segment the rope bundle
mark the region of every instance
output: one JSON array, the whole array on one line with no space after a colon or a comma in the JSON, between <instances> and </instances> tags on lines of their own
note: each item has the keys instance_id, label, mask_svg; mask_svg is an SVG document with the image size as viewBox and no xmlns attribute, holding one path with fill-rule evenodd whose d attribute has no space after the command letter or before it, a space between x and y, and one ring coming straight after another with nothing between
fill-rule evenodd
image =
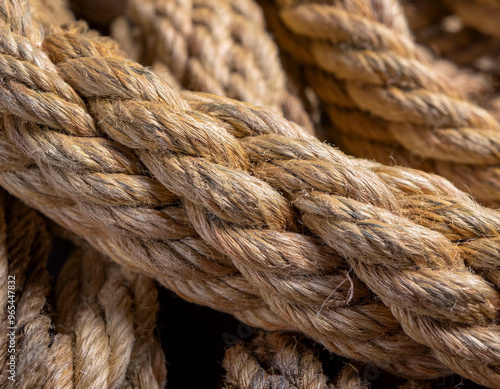
<instances>
[{"instance_id":1,"label":"rope bundle","mask_svg":"<svg viewBox=\"0 0 500 389\"><path fill-rule=\"evenodd\" d=\"M158 308L157 291L153 282L146 277L131 273L108 261L88 247L77 250L66 264L58 278L54 308L49 305L51 290L46 265L51 245L51 237L45 225L44 219L34 211L1 192L1 242L2 252L0 267L3 278L1 286L2 294L2 318L0 359L1 367L0 384L6 388L137 388L159 388L164 386L166 372L163 351L153 332L156 326L156 315ZM11 343L6 341L12 331L16 333L12 348L7 348ZM9 303L7 289L15 293L14 304ZM14 312L14 325L10 321L10 311ZM14 368L9 364L12 355L15 359ZM10 285L16 285L12 291Z\"/></svg>"},{"instance_id":2,"label":"rope bundle","mask_svg":"<svg viewBox=\"0 0 500 389\"><path fill-rule=\"evenodd\" d=\"M311 124L300 101L286 87L285 76L278 58L277 47L265 31L263 16L257 4L252 1L241 1L236 3L228 0L166 2L159 0L151 0L145 3L141 1L130 1L128 5L130 15L128 19L123 18L115 23L113 34L132 57L143 64L152 64L154 69L165 75L165 69L173 74L167 80L191 90L197 90L225 96L267 107L278 113L285 113L286 117L310 129Z\"/></svg>"},{"instance_id":3,"label":"rope bundle","mask_svg":"<svg viewBox=\"0 0 500 389\"><path fill-rule=\"evenodd\" d=\"M295 2L279 2L280 12L276 36L280 45L309 67L309 79L316 92L326 105L332 121L344 132L343 143L348 149L358 155L378 159L385 163L392 154L398 163L434 171L473 193L481 201L493 204L498 201L498 122L483 109L465 100L463 94L455 88L452 82L434 71L432 65L420 58L397 1L382 1L371 7L362 2Z\"/></svg>"},{"instance_id":4,"label":"rope bundle","mask_svg":"<svg viewBox=\"0 0 500 389\"><path fill-rule=\"evenodd\" d=\"M11 193L85 240L120 265L105 265L83 253L69 260L59 282L62 328L76 328L75 351L97 350L94 357L76 357L74 379L86 388L86 379L116 388L133 378L144 387L161 386L164 374L161 350L152 337L156 304L150 276L185 299L230 313L248 324L270 330L293 330L304 334L344 357L368 362L407 378L428 379L456 373L489 387L500 387L499 262L500 212L479 205L445 179L421 171L348 157L270 110L209 94L177 91L149 69L126 58L113 41L103 38L80 22L61 27L32 16L24 0L0 2L0 105L2 128L0 139L0 184ZM497 122L490 114L467 100L417 55L405 20L395 2L344 1L329 5L282 2L276 31L278 42L290 45L309 67L310 82L339 128L355 129L372 144L384 143L405 153L400 146L429 159L430 168L470 188L480 200L496 203ZM221 1L221 8L234 13L227 24L218 25L217 10L197 1L157 11L162 2L134 3L139 17L173 27L171 32L152 24L153 46L137 58L147 62L161 61L178 84L230 95L241 89L240 98L266 104L280 112L286 104L285 78L270 39L263 32L251 42L236 40L263 26L260 19L246 18L253 28L237 23L255 3L237 7ZM263 83L255 83L250 66L241 86L226 68L237 56L220 66L203 59L210 54L198 30L211 27L208 37L232 33L230 49L217 41L218 49L259 59L256 41L271 50L271 68L259 62ZM284 384L283 378L267 377L242 345L227 354L244 367L228 364L228 386L247 385L246 368L257 386ZM287 350L289 341L267 334L266 349ZM107 341L90 343L77 337L91 331ZM312 375L319 388L327 384L318 364ZM78 267L92 275L75 290ZM338 377L340 387L349 385L353 370L348 369ZM133 307L132 300L150 301L148 313ZM108 332L101 319L121 325L118 332ZM299 354L314 370L315 363L306 349ZM172 46L171 54L154 50ZM292 32L294 40L279 38ZM352 385L363 386L358 376Z\"/></svg>"}]
</instances>

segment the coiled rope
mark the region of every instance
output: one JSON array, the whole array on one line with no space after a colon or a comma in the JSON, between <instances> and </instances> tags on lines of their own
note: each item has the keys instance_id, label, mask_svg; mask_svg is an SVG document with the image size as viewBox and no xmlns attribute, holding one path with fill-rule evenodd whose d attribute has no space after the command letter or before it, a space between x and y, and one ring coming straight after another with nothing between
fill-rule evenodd
<instances>
[{"instance_id":1,"label":"coiled rope","mask_svg":"<svg viewBox=\"0 0 500 389\"><path fill-rule=\"evenodd\" d=\"M46 265L51 245L51 237L41 216L2 191L0 195L0 272L2 276L0 287L2 294L0 304L2 311L0 361L0 387L8 388L164 388L166 371L164 356L159 342L154 335L158 305L156 285L143 275L134 274L107 260L89 247L77 249L58 276L57 289L51 291ZM48 303L52 295L55 301L54 308ZM13 301L8 298L8 290L14 294ZM15 364L9 364L12 355ZM15 332L15 339L10 336L11 332Z\"/></svg>"},{"instance_id":2,"label":"coiled rope","mask_svg":"<svg viewBox=\"0 0 500 389\"><path fill-rule=\"evenodd\" d=\"M458 186L472 192L480 201L494 205L500 198L498 188L499 124L488 112L467 100L443 74L435 72L431 64L421 58L398 3L393 0L378 1L373 3L362 1L331 1L326 2L294 1L277 1L280 19L275 25L276 38L279 46L295 55L297 60L308 66L309 80L337 127L343 131L343 141L346 148L355 154L388 162L391 155L400 164L430 170L448 178Z\"/></svg>"},{"instance_id":3,"label":"coiled rope","mask_svg":"<svg viewBox=\"0 0 500 389\"><path fill-rule=\"evenodd\" d=\"M5 28L0 33L1 48L5 75L0 88L0 106L3 112L5 171L0 178L3 186L92 243L116 261L156 278L188 299L229 311L251 324L268 328L297 329L344 356L369 361L408 377L436 377L454 371L477 382L498 387L498 290L482 277L498 280L498 212L477 205L445 180L416 171L355 160L307 135L301 128L271 113L227 99L195 94L181 96L144 67L123 58L111 42L84 31L80 25L44 37L21 1L1 5ZM380 297L387 307L374 297L358 278Z\"/></svg>"}]
</instances>

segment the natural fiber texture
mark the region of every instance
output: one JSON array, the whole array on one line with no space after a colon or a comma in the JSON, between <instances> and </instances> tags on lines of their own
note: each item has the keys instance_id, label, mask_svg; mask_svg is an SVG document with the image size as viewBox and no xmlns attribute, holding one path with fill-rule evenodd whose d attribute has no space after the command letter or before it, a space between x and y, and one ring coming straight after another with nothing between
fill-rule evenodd
<instances>
[{"instance_id":1,"label":"natural fiber texture","mask_svg":"<svg viewBox=\"0 0 500 389\"><path fill-rule=\"evenodd\" d=\"M162 66L167 68L177 84L187 89L221 95L267 107L278 113L285 113L286 117L311 130L311 123L300 101L287 88L286 78L279 60L276 45L266 32L261 9L251 0L245 0L236 2L228 0L184 0L167 2L163 0L130 0L128 4L128 18L123 17L114 24L113 35L132 58L145 65L152 65L154 70L163 71Z\"/></svg>"},{"instance_id":2,"label":"natural fiber texture","mask_svg":"<svg viewBox=\"0 0 500 389\"><path fill-rule=\"evenodd\" d=\"M156 325L156 313L158 309L157 292L154 283L144 276L134 275L107 261L90 248L78 251L66 265L58 280L59 289L56 295L57 305L53 311L47 301L51 289L46 264L51 245L51 237L46 228L44 219L33 210L1 192L0 203L1 248L0 271L2 275L2 315L0 361L1 365L0 388L159 388L164 386L166 372L163 351L153 332ZM8 361L11 355L15 356L15 381L8 379L10 375ZM10 306L8 296L9 285L15 285L14 310ZM15 342L9 343L10 327L15 327ZM14 354L9 351L8 344L14 344Z\"/></svg>"},{"instance_id":3,"label":"natural fiber texture","mask_svg":"<svg viewBox=\"0 0 500 389\"><path fill-rule=\"evenodd\" d=\"M312 343L295 334L275 332L261 332L250 342L236 344L227 350L224 358L223 365L226 371L226 375L223 387L227 389L365 389L372 387L368 380L381 373L372 366L354 362L337 360L327 361L319 356L319 351ZM384 387L396 387L400 389L449 389L456 388L452 381L448 383L443 380L429 381L407 380L406 382L389 386L386 382Z\"/></svg>"},{"instance_id":4,"label":"natural fiber texture","mask_svg":"<svg viewBox=\"0 0 500 389\"><path fill-rule=\"evenodd\" d=\"M46 230L42 218L36 212L7 196L2 190L0 196L0 300L1 311L0 344L0 387L5 388L32 388L39 383L46 383L55 371L50 368L54 362L64 364L57 355L56 347L64 340L57 336L53 338L51 332L51 321L48 315L47 295L50 289L48 276L45 266L50 250L50 237ZM13 364L9 364L12 355L15 359ZM53 342L55 347L48 348ZM14 375L15 381L9 380Z\"/></svg>"},{"instance_id":5,"label":"natural fiber texture","mask_svg":"<svg viewBox=\"0 0 500 389\"><path fill-rule=\"evenodd\" d=\"M0 90L4 132L1 154L5 172L0 175L1 185L84 238L118 262L155 278L187 299L232 313L248 323L270 329L293 329L301 331L339 354L373 363L408 377L433 378L453 371L490 386L499 386L498 273L500 214L479 206L443 179L405 168L387 167L351 158L307 135L303 129L267 111L226 99L198 94L179 95L147 69L122 57L111 42L87 33L80 24L45 37L43 45L51 60L40 50L42 35L23 3L2 3L6 27L0 32L4 76ZM382 304L359 279L381 298ZM484 278L497 282L496 289Z\"/></svg>"},{"instance_id":6,"label":"natural fiber texture","mask_svg":"<svg viewBox=\"0 0 500 389\"><path fill-rule=\"evenodd\" d=\"M328 377L323 370L322 363L314 351L298 340L295 336L281 333L262 333L249 344L237 344L226 351L223 365L227 373L223 387L227 389L255 389L260 388L279 389L365 389L369 388L369 384L361 379L359 373L353 365L347 365L340 371L336 377Z\"/></svg>"},{"instance_id":7,"label":"natural fiber texture","mask_svg":"<svg viewBox=\"0 0 500 389\"><path fill-rule=\"evenodd\" d=\"M72 380L75 388L164 388L166 375L165 360L161 345L154 335L158 305L157 289L153 281L146 277L132 273L102 258L91 248L84 248L77 251L66 263L58 279L56 303L57 314L56 319L57 329L62 333L71 336L73 354L72 358L66 361L66 368L74 370ZM60 384L61 380L59 377L54 383Z\"/></svg>"},{"instance_id":8,"label":"natural fiber texture","mask_svg":"<svg viewBox=\"0 0 500 389\"><path fill-rule=\"evenodd\" d=\"M500 127L497 121L484 110L464 99L464 95L456 89L452 82L433 70L433 65L422 59L409 31L397 1L388 0L371 3L363 1L330 1L315 2L305 1L277 1L280 7L280 19L273 24L276 38L282 48L288 51L308 67L309 79L318 96L322 99L335 125L343 131L343 145L356 154L389 162L392 158L400 164L429 169L452 180L455 184L470 191L481 201L496 204L500 198L498 175Z\"/></svg>"}]
</instances>

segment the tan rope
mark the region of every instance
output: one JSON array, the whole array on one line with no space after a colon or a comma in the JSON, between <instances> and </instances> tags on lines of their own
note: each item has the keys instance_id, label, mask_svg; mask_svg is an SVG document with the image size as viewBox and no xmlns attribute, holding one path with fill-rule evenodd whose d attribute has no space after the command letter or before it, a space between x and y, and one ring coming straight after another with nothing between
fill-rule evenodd
<instances>
[{"instance_id":1,"label":"tan rope","mask_svg":"<svg viewBox=\"0 0 500 389\"><path fill-rule=\"evenodd\" d=\"M78 251L66 262L58 280L56 306L57 311L56 324L61 333L68 334L72 339L73 345L74 386L80 388L163 388L165 384L165 360L160 344L154 335L158 307L157 290L153 281L144 276L133 274L117 265L110 263L102 258L93 250L86 248Z\"/></svg>"},{"instance_id":2,"label":"tan rope","mask_svg":"<svg viewBox=\"0 0 500 389\"><path fill-rule=\"evenodd\" d=\"M218 0L173 1L155 0L142 1L130 0L128 4L128 18L123 17L114 23L113 34L132 58L143 64L151 64L156 71L163 63L171 73L177 84L187 89L223 95L240 100L267 107L279 113L285 112L286 117L311 130L311 124L301 102L286 88L286 78L279 60L276 45L266 33L261 9L251 0L238 1Z\"/></svg>"},{"instance_id":3,"label":"tan rope","mask_svg":"<svg viewBox=\"0 0 500 389\"><path fill-rule=\"evenodd\" d=\"M57 306L53 311L47 303L50 287L46 265L51 245L51 237L46 228L44 219L35 212L2 192L0 200L1 249L0 272L2 276L1 297L2 314L0 360L1 365L0 388L159 388L164 386L166 370L162 349L154 334L158 304L156 287L152 281L143 276L134 275L115 264L109 263L94 251L88 248L75 253L71 260L67 262L58 280L59 290L56 294ZM15 286L14 305L8 298L9 285ZM15 368L8 365L11 355L15 356ZM16 338L10 338L11 327L15 327Z\"/></svg>"},{"instance_id":4,"label":"tan rope","mask_svg":"<svg viewBox=\"0 0 500 389\"><path fill-rule=\"evenodd\" d=\"M395 1L379 1L372 7L361 1L331 1L317 3L296 1L282 2L281 19L286 27L276 34L277 40L284 49L295 53L298 60L312 66L309 72L312 85L328 108L332 106L331 117L335 124L349 135L350 127L337 118L338 111L342 110L363 119L363 128L369 127L373 121L382 123L378 127L384 130L375 137L366 132L364 141L370 143L361 150L377 149L384 144L394 149L393 155L399 163L420 167L427 166L471 192L482 201L494 204L500 197L497 184L499 124L492 116L482 109L464 99L451 82L435 72L429 64L419 58L419 52L406 27L402 13ZM428 165L398 155L398 144L411 155L430 160ZM335 88L321 88L326 77Z\"/></svg>"},{"instance_id":5,"label":"tan rope","mask_svg":"<svg viewBox=\"0 0 500 389\"><path fill-rule=\"evenodd\" d=\"M350 158L309 136L300 128L268 112L227 99L186 93L186 100L143 67L122 58L110 42L86 33L77 26L68 31L47 36L43 45L51 61L37 48L39 35L29 16L17 20L9 4L3 13L13 19L0 37L31 48L4 54L14 65L29 68L22 85L9 77L2 84L3 91L18 98L9 104L0 96L3 111L17 116L4 115L4 128L13 144L35 160L15 160L7 147L4 158L19 170L6 172L0 178L3 186L86 238L117 261L155 277L184 297L230 312L249 323L269 328L297 329L343 355L372 362L409 377L436 377L450 372L435 358L462 375L492 386L498 384L498 327L496 323L500 296L490 284L464 267L464 261L485 277L498 272L499 214L477 205L441 178L397 167L390 168ZM349 266L387 304L410 336L433 350L415 343L402 333L392 314L349 271ZM54 63L71 88L52 71ZM163 214L184 227L176 230ZM90 110L76 97L75 90L84 98ZM308 229L321 237L322 241L309 234ZM104 132L114 141L98 136ZM49 106L63 107L55 113Z\"/></svg>"},{"instance_id":6,"label":"tan rope","mask_svg":"<svg viewBox=\"0 0 500 389\"><path fill-rule=\"evenodd\" d=\"M325 369L325 360L319 357L317 349L309 342L304 341L300 336L279 332L269 333L261 332L249 342L236 344L226 351L223 363L226 373L223 387L227 389L258 389L262 388L311 389L367 389L371 387L369 380L375 378L374 374L380 374L379 370L371 371L375 368L368 365L340 360L328 363L329 368ZM442 389L447 388L451 389L455 387L452 383L439 382L427 380L408 380L397 387L401 389ZM373 385L384 386L384 381L377 377L380 382L374 381Z\"/></svg>"},{"instance_id":7,"label":"tan rope","mask_svg":"<svg viewBox=\"0 0 500 389\"><path fill-rule=\"evenodd\" d=\"M346 365L335 378L328 377L323 370L322 364L315 352L294 336L281 333L262 333L248 344L239 343L230 348L226 352L223 365L226 370L224 388L234 389L280 388L293 389L303 388L314 389L366 389L370 386L361 379L359 373L353 365Z\"/></svg>"},{"instance_id":8,"label":"tan rope","mask_svg":"<svg viewBox=\"0 0 500 389\"><path fill-rule=\"evenodd\" d=\"M50 248L50 238L44 226L42 218L33 211L10 198L2 191L0 195L0 268L1 278L0 282L2 319L0 331L1 336L0 351L0 386L8 388L29 388L48 380L50 373L45 360L57 358L54 349L48 348L53 340L51 336L51 322L48 316L47 295L50 289L48 276L45 266Z\"/></svg>"}]
</instances>

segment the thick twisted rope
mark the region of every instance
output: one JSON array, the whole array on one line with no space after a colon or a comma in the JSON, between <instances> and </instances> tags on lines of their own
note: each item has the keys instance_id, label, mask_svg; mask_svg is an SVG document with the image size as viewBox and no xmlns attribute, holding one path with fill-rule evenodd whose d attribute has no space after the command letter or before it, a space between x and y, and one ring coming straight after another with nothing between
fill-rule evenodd
<instances>
[{"instance_id":1,"label":"thick twisted rope","mask_svg":"<svg viewBox=\"0 0 500 389\"><path fill-rule=\"evenodd\" d=\"M226 0L209 1L203 0L166 2L162 0L137 1L133 0L128 3L128 18L123 17L115 23L113 34L132 57L139 62L146 65L152 65L155 70L162 65L168 69L177 84L187 89L223 95L240 100L267 107L279 113L284 112L286 117L311 130L311 124L301 102L287 88L285 75L279 60L276 46L265 30L262 11L252 0L234 2Z\"/></svg>"},{"instance_id":2,"label":"thick twisted rope","mask_svg":"<svg viewBox=\"0 0 500 389\"><path fill-rule=\"evenodd\" d=\"M164 386L166 372L163 351L153 332L156 326L156 315L158 308L157 291L153 282L144 276L134 275L116 265L104 260L97 252L89 248L77 252L65 266L59 277L58 283L59 289L55 295L57 306L53 310L47 303L50 287L46 265L51 245L51 237L46 228L44 219L34 211L2 192L0 208L1 214L1 249L0 272L2 276L2 317L0 359L1 368L0 387L8 388L159 388ZM10 302L8 290L15 294L14 303ZM12 354L15 358L15 366L9 363ZM15 337L9 335L14 327Z\"/></svg>"},{"instance_id":3,"label":"thick twisted rope","mask_svg":"<svg viewBox=\"0 0 500 389\"><path fill-rule=\"evenodd\" d=\"M1 308L0 379L0 386L8 388L21 387L34 387L40 382L47 382L51 373L48 368L47 359L58 360L56 350L48 347L52 343L51 330L51 322L48 316L47 295L50 289L48 276L45 266L49 253L51 241L43 223L43 219L36 212L9 198L3 190L0 194L0 271L1 275L0 288L1 292L0 303Z\"/></svg>"},{"instance_id":4,"label":"thick twisted rope","mask_svg":"<svg viewBox=\"0 0 500 389\"><path fill-rule=\"evenodd\" d=\"M432 170L450 179L456 184L471 191L481 201L495 203L500 197L498 189L498 155L500 132L498 122L484 110L464 99L449 80L437 75L430 65L418 57L419 52L404 22L403 14L394 0L377 2L376 7L363 1L332 1L326 2L277 2L281 7L280 17L283 25L277 27L276 37L281 46L295 55L298 60L310 66L309 79L319 97L325 104L334 123L345 132L345 146L365 156L387 159L389 147L399 163Z\"/></svg>"},{"instance_id":5,"label":"thick twisted rope","mask_svg":"<svg viewBox=\"0 0 500 389\"><path fill-rule=\"evenodd\" d=\"M330 377L324 372L322 363L314 351L294 336L281 333L262 333L248 344L239 343L227 350L223 363L226 373L224 388L233 389L281 388L294 389L304 388L313 389L333 389L337 388L350 389L367 389L368 385L360 376L359 372L353 365L347 365L340 371L336 377Z\"/></svg>"},{"instance_id":6,"label":"thick twisted rope","mask_svg":"<svg viewBox=\"0 0 500 389\"><path fill-rule=\"evenodd\" d=\"M154 335L158 305L157 290L153 281L146 277L131 272L115 264L105 260L89 247L76 252L65 264L58 279L57 287L56 308L58 314L56 318L57 327L62 334L67 334L72 340L73 357L69 364L73 371L74 386L78 388L164 388L166 374L165 361L161 345Z\"/></svg>"},{"instance_id":7,"label":"thick twisted rope","mask_svg":"<svg viewBox=\"0 0 500 389\"><path fill-rule=\"evenodd\" d=\"M324 358L320 358L318 350L309 342L296 335L277 332L272 333L261 332L249 342L236 344L226 351L223 363L226 373L223 387L229 389L285 388L294 389L367 389L371 386L367 379L373 378L373 367L350 361L333 360L328 363ZM442 389L455 387L452 382L448 383L428 380L408 380L396 387L400 389ZM373 386L378 385L374 381Z\"/></svg>"},{"instance_id":8,"label":"thick twisted rope","mask_svg":"<svg viewBox=\"0 0 500 389\"><path fill-rule=\"evenodd\" d=\"M2 106L9 112L26 118L4 115L4 129L9 135L2 156L19 170L2 173L1 184L83 236L118 261L143 272L153 274L184 297L228 311L250 323L268 328L298 329L344 355L369 361L408 376L433 377L447 372L428 349L409 341L385 306L372 299L364 286L350 274L343 256L361 277L391 308L410 335L429 346L440 360L460 373L481 382L496 385L498 292L481 277L466 270L462 261L466 261L480 273L497 272L498 213L478 206L442 179L406 169L385 167L349 159L334 149L311 138L299 128L270 113L224 99L201 95L186 95L191 105L147 70L122 58L108 41L84 34L79 28L47 37L44 46L62 75L87 102L90 114L99 127L78 127L52 116L20 110L42 110L46 85L28 79L36 92L29 100L40 104ZM169 230L162 228L145 235L130 217L145 218L167 211L186 228L168 238ZM13 159L8 147L15 145L35 158L36 165ZM422 339L421 326L413 327L418 321L435 328L435 336ZM324 242L298 229L299 222L320 236ZM51 78L59 89L68 86L53 73ZM16 91L18 84L8 79L3 88ZM82 118L88 118L85 106L72 99L80 110ZM24 43L27 39L13 32L8 38ZM30 61L22 50L11 57ZM97 136L101 131L124 146ZM142 162L161 184L147 175ZM60 93L67 102L72 96L71 92ZM119 162L104 165L116 155ZM51 148L40 147L46 139ZM87 143L92 147L78 154ZM472 337L477 348L467 344ZM41 52L37 64L46 59ZM148 223L149 231L159 224ZM484 366L484 352L490 364ZM63 168L71 161L71 170Z\"/></svg>"}]
</instances>

